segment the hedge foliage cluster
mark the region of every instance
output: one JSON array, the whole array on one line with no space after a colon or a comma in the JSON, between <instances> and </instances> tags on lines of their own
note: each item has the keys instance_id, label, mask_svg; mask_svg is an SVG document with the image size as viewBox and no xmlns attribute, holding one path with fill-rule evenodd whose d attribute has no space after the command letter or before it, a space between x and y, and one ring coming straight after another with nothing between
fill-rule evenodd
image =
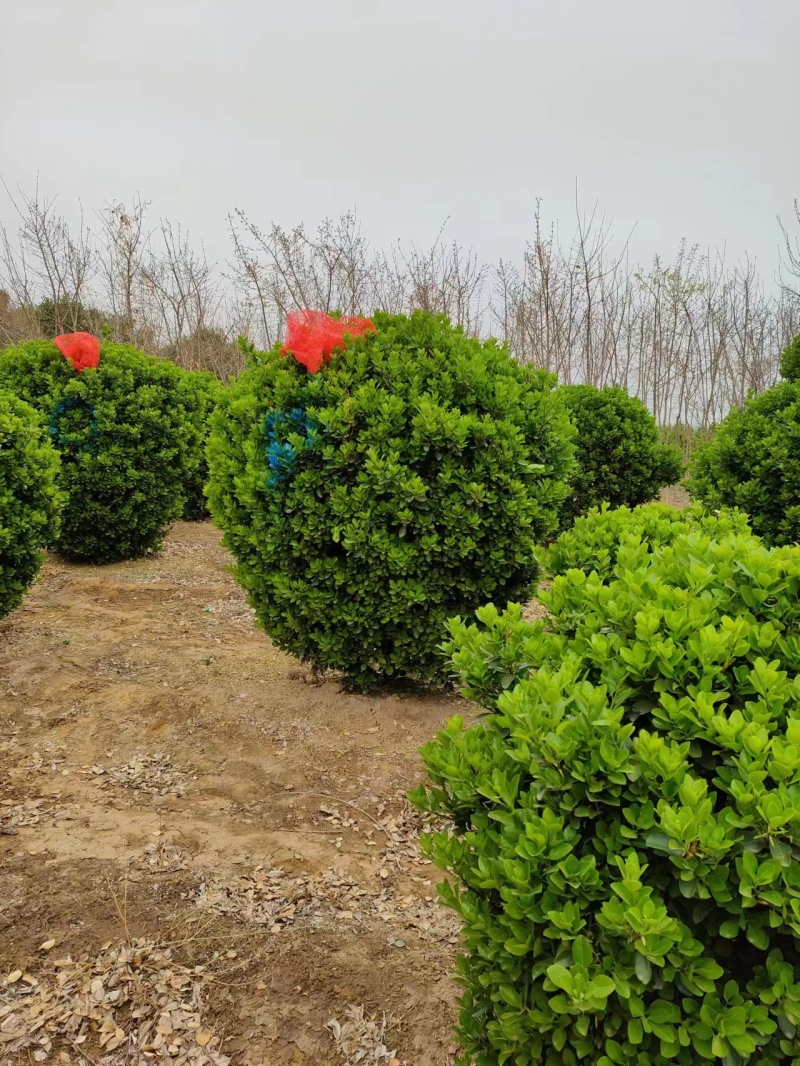
<instances>
[{"instance_id":1,"label":"hedge foliage cluster","mask_svg":"<svg viewBox=\"0 0 800 1066\"><path fill-rule=\"evenodd\" d=\"M237 562L236 572L265 631L282 647L317 666L342 671L359 688L389 677L438 678L444 665L438 650L447 619L489 601L525 597L536 577L534 549L557 526L572 460L571 429L550 374L521 367L499 344L469 339L443 317L416 311L411 317L375 314L376 333L352 340L321 372L312 375L278 348L252 357L252 365L225 394L214 417L209 447L211 512Z\"/></svg>"},{"instance_id":2,"label":"hedge foliage cluster","mask_svg":"<svg viewBox=\"0 0 800 1066\"><path fill-rule=\"evenodd\" d=\"M188 458L197 453L199 428L189 415L183 372L173 365L122 345L102 344L100 366L78 374L51 341L34 341L0 352L0 385L38 410L48 425L50 438L61 459L60 485L67 494L60 530L52 545L68 556L101 564L140 555L158 548L170 523L182 514Z\"/></svg>"},{"instance_id":3,"label":"hedge foliage cluster","mask_svg":"<svg viewBox=\"0 0 800 1066\"><path fill-rule=\"evenodd\" d=\"M684 476L681 450L675 444L662 444L654 418L640 400L618 387L597 388L590 385L569 385L558 390L568 409L576 430L576 461L564 510L562 525L566 526L578 516L605 502L614 507L622 505L635 506L654 500L663 487L677 483Z\"/></svg>"},{"instance_id":4,"label":"hedge foliage cluster","mask_svg":"<svg viewBox=\"0 0 800 1066\"><path fill-rule=\"evenodd\" d=\"M43 558L42 549L57 531L62 498L57 486L59 458L49 442L41 420L33 408L4 390L0 395L0 618L19 605L25 592L37 577Z\"/></svg>"},{"instance_id":5,"label":"hedge foliage cluster","mask_svg":"<svg viewBox=\"0 0 800 1066\"><path fill-rule=\"evenodd\" d=\"M432 784L415 798L423 807L450 815L454 827L427 842L432 858L451 874L443 895L464 919L465 953L458 964L464 992L460 1030L467 1062L540 1066L663 1066L710 1061L728 1065L797 1066L800 1062L800 674L800 548L770 548L743 531L712 537L694 527L662 546L631 539L620 545L613 573L603 576L574 568L557 577L542 598L552 617L542 623L523 622L519 607L481 609L477 626L453 621L449 651L466 693L494 713L467 729L458 718L423 751Z\"/></svg>"},{"instance_id":6,"label":"hedge foliage cluster","mask_svg":"<svg viewBox=\"0 0 800 1066\"><path fill-rule=\"evenodd\" d=\"M682 510L659 503L650 503L631 509L625 506L610 508L606 503L580 517L550 545L540 553L542 569L550 576L560 575L571 569L579 569L588 574L594 571L604 577L609 576L615 567L620 546L631 539L652 547L672 543L677 537L692 530L699 530L717 538L731 532L750 533L747 515L737 510L723 510L714 515L697 506Z\"/></svg>"},{"instance_id":7,"label":"hedge foliage cluster","mask_svg":"<svg viewBox=\"0 0 800 1066\"><path fill-rule=\"evenodd\" d=\"M187 521L198 521L207 518L209 513L205 490L208 479L208 465L206 449L210 428L211 415L224 389L222 382L212 373L205 371L185 371L183 380L187 395L186 405L188 416L193 426L193 444L187 455L183 486L185 500L182 516Z\"/></svg>"}]
</instances>

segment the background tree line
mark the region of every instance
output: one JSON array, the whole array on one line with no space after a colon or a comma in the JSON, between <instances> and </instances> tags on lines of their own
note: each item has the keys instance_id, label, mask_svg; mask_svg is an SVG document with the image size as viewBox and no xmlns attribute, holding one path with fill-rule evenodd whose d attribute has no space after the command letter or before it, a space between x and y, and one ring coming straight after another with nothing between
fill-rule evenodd
<instances>
[{"instance_id":1,"label":"background tree line","mask_svg":"<svg viewBox=\"0 0 800 1066\"><path fill-rule=\"evenodd\" d=\"M83 329L169 357L184 367L210 369L224 379L242 368L237 334L266 347L281 338L287 312L305 307L367 315L377 308L400 313L417 308L443 312L470 333L501 336L519 360L550 368L563 383L619 384L644 401L662 427L687 448L693 434L708 430L752 390L761 391L776 381L780 351L800 329L800 213L796 204L790 226L781 226L783 254L779 284L767 287L752 261L729 264L722 253L707 254L683 241L670 264L658 257L646 268L631 262L627 245L619 247L604 216L576 212L574 231L566 237L545 223L537 206L532 236L519 262L481 263L473 252L445 239L443 230L428 250L399 242L388 250L371 246L353 213L321 223L315 233L273 225L263 230L240 210L228 217L233 252L229 263L213 264L180 226L150 218L149 203L139 198L129 205L113 203L70 226L54 202L38 190L9 193L13 222L0 228L0 344Z\"/></svg>"}]
</instances>

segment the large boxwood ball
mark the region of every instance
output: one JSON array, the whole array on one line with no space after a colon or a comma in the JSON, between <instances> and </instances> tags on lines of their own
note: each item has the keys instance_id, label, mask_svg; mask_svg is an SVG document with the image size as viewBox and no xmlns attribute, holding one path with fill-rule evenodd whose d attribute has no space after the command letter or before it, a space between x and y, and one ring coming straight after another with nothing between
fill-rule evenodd
<instances>
[{"instance_id":1,"label":"large boxwood ball","mask_svg":"<svg viewBox=\"0 0 800 1066\"><path fill-rule=\"evenodd\" d=\"M471 340L445 318L416 311L411 317L375 314L376 333L353 340L315 375L276 348L260 356L223 397L215 415L209 446L211 511L237 561L236 572L264 629L281 646L317 666L342 671L359 688L392 675L431 679L442 677L443 661L438 651L447 618L487 602L526 596L536 575L534 548L555 528L571 462L571 428L550 374L520 367L498 343Z\"/></svg>"},{"instance_id":2,"label":"large boxwood ball","mask_svg":"<svg viewBox=\"0 0 800 1066\"><path fill-rule=\"evenodd\" d=\"M43 559L42 548L57 529L62 497L57 487L59 462L57 453L50 444L40 418L34 409L8 392L0 391L0 618L19 605L26 591L36 578Z\"/></svg>"},{"instance_id":3,"label":"large boxwood ball","mask_svg":"<svg viewBox=\"0 0 800 1066\"><path fill-rule=\"evenodd\" d=\"M564 525L606 501L614 508L622 505L636 506L650 501L657 497L661 488L678 482L683 475L683 465L678 447L662 445L654 418L640 400L618 387L597 388L590 385L569 385L559 390L576 428L576 462L564 511Z\"/></svg>"},{"instance_id":4,"label":"large boxwood ball","mask_svg":"<svg viewBox=\"0 0 800 1066\"><path fill-rule=\"evenodd\" d=\"M737 506L747 513L754 532L773 545L800 543L800 382L787 382L749 399L743 409L734 409L719 426L714 438L699 448L691 463L689 489L706 507Z\"/></svg>"},{"instance_id":5,"label":"large boxwood ball","mask_svg":"<svg viewBox=\"0 0 800 1066\"><path fill-rule=\"evenodd\" d=\"M209 513L205 490L208 477L208 463L206 453L207 442L210 429L210 417L224 387L221 381L212 373L205 371L185 371L184 384L187 391L187 409L194 428L194 445L186 456L187 464L186 477L183 488L185 500L182 516L186 521L199 521L207 518Z\"/></svg>"},{"instance_id":6,"label":"large boxwood ball","mask_svg":"<svg viewBox=\"0 0 800 1066\"><path fill-rule=\"evenodd\" d=\"M68 497L55 547L68 556L97 563L107 563L140 555L158 548L170 523L181 515L184 504L183 486L186 474L186 457L194 446L196 432L188 415L181 371L175 366L123 345L102 344L99 366L78 372L51 341L36 341L0 352L0 388L8 389L40 410L48 425L51 440L61 457L61 484Z\"/></svg>"}]
</instances>

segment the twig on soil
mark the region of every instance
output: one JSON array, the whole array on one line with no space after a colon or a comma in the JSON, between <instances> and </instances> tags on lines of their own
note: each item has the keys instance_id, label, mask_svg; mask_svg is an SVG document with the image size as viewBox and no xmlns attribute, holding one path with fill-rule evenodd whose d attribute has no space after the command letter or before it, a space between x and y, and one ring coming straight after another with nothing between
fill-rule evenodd
<instances>
[{"instance_id":1,"label":"twig on soil","mask_svg":"<svg viewBox=\"0 0 800 1066\"><path fill-rule=\"evenodd\" d=\"M68 1038L68 1042L81 1057L92 1066L98 1066L98 1062L90 1056L78 1045L72 1040Z\"/></svg>"},{"instance_id":2,"label":"twig on soil","mask_svg":"<svg viewBox=\"0 0 800 1066\"><path fill-rule=\"evenodd\" d=\"M391 840L391 834L381 822L368 812L364 810L352 801L345 798L338 797L329 793L323 793L311 791L290 792L276 793L270 798L311 796L328 799L338 803L345 804L369 820L387 836Z\"/></svg>"},{"instance_id":3,"label":"twig on soil","mask_svg":"<svg viewBox=\"0 0 800 1066\"><path fill-rule=\"evenodd\" d=\"M128 865L125 861L124 868L124 891L122 909L120 906L118 898L110 879L106 873L105 877L106 883L110 893L116 910L121 922L125 934L126 942L130 943L131 937L127 919L127 902L128 880Z\"/></svg>"}]
</instances>

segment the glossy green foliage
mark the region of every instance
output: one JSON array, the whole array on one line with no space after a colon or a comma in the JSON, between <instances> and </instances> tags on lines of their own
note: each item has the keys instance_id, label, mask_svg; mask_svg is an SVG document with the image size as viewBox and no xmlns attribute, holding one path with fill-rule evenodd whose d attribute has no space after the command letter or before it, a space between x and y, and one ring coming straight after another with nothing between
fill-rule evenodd
<instances>
[{"instance_id":1,"label":"glossy green foliage","mask_svg":"<svg viewBox=\"0 0 800 1066\"><path fill-rule=\"evenodd\" d=\"M786 380L792 382L800 382L800 335L797 335L781 354L780 365L781 376Z\"/></svg>"},{"instance_id":2,"label":"glossy green foliage","mask_svg":"<svg viewBox=\"0 0 800 1066\"><path fill-rule=\"evenodd\" d=\"M210 418L224 387L216 375L206 371L184 371L184 385L187 391L187 410L194 429L194 444L186 457L186 478L183 489L186 500L182 516L186 521L198 521L209 517L208 505L204 490L208 479L208 465L206 450L210 427Z\"/></svg>"},{"instance_id":3,"label":"glossy green foliage","mask_svg":"<svg viewBox=\"0 0 800 1066\"><path fill-rule=\"evenodd\" d=\"M491 600L525 596L536 577L534 549L556 526L572 458L571 427L548 374L519 366L498 344L469 339L443 317L418 312L409 317L375 314L376 334L357 339L313 376L290 357L282 358L278 349L251 356L253 365L225 394L211 422L209 498L212 514L237 562L236 572L264 629L282 647L317 666L341 671L359 688L397 675L436 680L446 665L438 650L449 617Z\"/></svg>"},{"instance_id":4,"label":"glossy green foliage","mask_svg":"<svg viewBox=\"0 0 800 1066\"><path fill-rule=\"evenodd\" d=\"M57 486L59 458L49 442L40 418L34 409L8 392L0 392L0 618L19 605L26 591L36 578L43 559L42 548L57 531L62 498Z\"/></svg>"},{"instance_id":5,"label":"glossy green foliage","mask_svg":"<svg viewBox=\"0 0 800 1066\"><path fill-rule=\"evenodd\" d=\"M68 495L55 548L69 556L97 563L107 563L139 555L158 548L170 523L181 514L187 457L195 446L196 431L188 416L183 385L183 372L173 365L122 345L102 344L100 366L77 374L51 341L35 341L0 352L0 388L7 389L37 408L48 426L50 438L61 457L60 485Z\"/></svg>"},{"instance_id":6,"label":"glossy green foliage","mask_svg":"<svg viewBox=\"0 0 800 1066\"><path fill-rule=\"evenodd\" d=\"M692 461L688 486L692 494L708 508L737 507L748 514L752 530L771 545L800 543L800 381L783 383L746 401L744 408L734 409L719 426L713 439L699 448Z\"/></svg>"},{"instance_id":7,"label":"glossy green foliage","mask_svg":"<svg viewBox=\"0 0 800 1066\"><path fill-rule=\"evenodd\" d=\"M640 400L618 387L599 388L589 385L569 385L559 390L576 428L576 463L564 512L563 524L567 525L578 516L605 502L614 507L622 505L635 506L653 500L664 486L678 483L684 474L679 447L661 443L655 420Z\"/></svg>"},{"instance_id":8,"label":"glossy green foliage","mask_svg":"<svg viewBox=\"0 0 800 1066\"><path fill-rule=\"evenodd\" d=\"M612 580L574 569L557 578L543 599L552 615L546 623L525 623L518 608L478 611L479 625L452 624L451 652L467 692L495 712L468 729L457 718L423 752L432 784L415 798L422 806L451 815L454 831L433 835L426 847L451 877L442 894L463 918L465 953L458 966L465 990L460 1031L467 1058L485 1066L511 1062L523 1066L691 1066L708 1061L730 1066L798 1066L800 1062L800 612L800 548L770 549L746 533L715 540L694 530L652 553L643 543L621 546Z\"/></svg>"},{"instance_id":9,"label":"glossy green foliage","mask_svg":"<svg viewBox=\"0 0 800 1066\"><path fill-rule=\"evenodd\" d=\"M595 571L607 578L613 571L620 546L631 539L654 547L671 543L679 536L695 528L717 538L731 532L750 533L746 515L738 510L724 510L716 514L706 514L699 506L681 510L659 503L651 503L631 509L627 507L610 508L606 503L580 517L547 548L540 553L543 572L551 576L562 574L571 569L579 569L587 573Z\"/></svg>"}]
</instances>

